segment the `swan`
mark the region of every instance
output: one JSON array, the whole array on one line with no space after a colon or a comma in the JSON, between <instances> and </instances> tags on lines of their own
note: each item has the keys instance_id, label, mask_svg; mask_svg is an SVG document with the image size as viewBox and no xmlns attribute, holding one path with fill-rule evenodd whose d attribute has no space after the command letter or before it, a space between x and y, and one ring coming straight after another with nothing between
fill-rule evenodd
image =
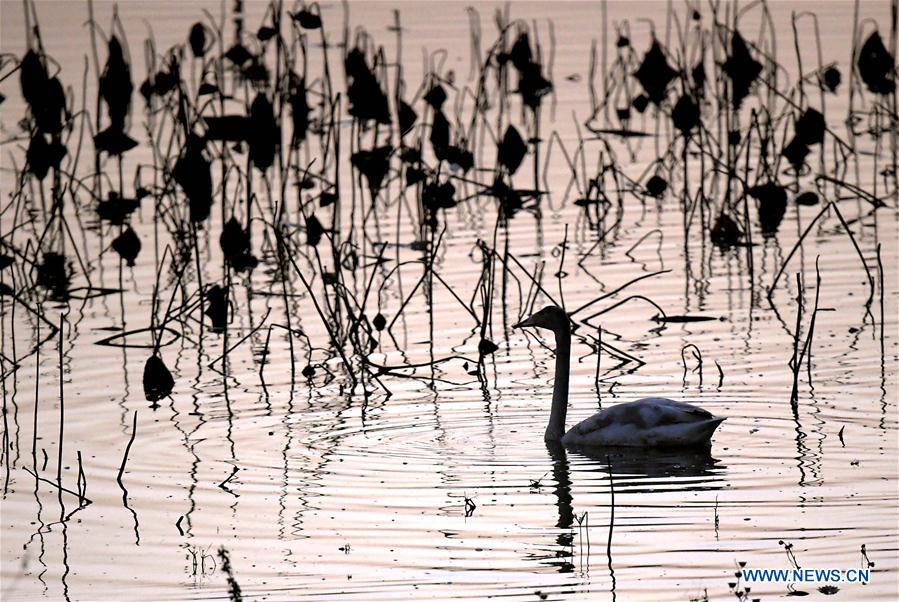
<instances>
[{"instance_id":1,"label":"swan","mask_svg":"<svg viewBox=\"0 0 899 602\"><path fill-rule=\"evenodd\" d=\"M557 306L547 306L514 326L514 328L535 327L550 330L555 334L556 344L555 378L550 418L544 437L547 442L560 442L566 446L615 446L653 448L664 447L685 447L707 445L713 433L724 419L695 406L665 398L652 397L619 404L605 409L577 424L565 433L565 422L567 411L571 339L570 320L566 312Z\"/></svg>"}]
</instances>

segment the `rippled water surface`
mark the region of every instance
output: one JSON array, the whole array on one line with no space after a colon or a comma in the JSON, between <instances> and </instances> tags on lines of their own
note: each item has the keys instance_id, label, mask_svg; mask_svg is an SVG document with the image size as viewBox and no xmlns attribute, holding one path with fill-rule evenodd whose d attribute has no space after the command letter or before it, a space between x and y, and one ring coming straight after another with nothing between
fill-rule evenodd
<instances>
[{"instance_id":1,"label":"rippled water surface","mask_svg":"<svg viewBox=\"0 0 899 602\"><path fill-rule=\"evenodd\" d=\"M234 276L227 370L222 373L223 336L199 327L201 313L171 325L181 336L162 351L176 382L173 394L152 410L141 385L147 348L97 345L106 336L148 326L158 259L169 234L154 227L152 203L145 201L132 223L145 246L134 267L121 271L108 228L96 230L86 208L74 237L92 263L92 285L124 289L123 293L42 305L52 323L66 312L62 352L65 410L61 441L57 341L26 357L39 338L35 317L3 297L3 355L25 359L3 383L6 442L2 512L2 599L227 599L228 585L217 550L225 546L244 598L374 600L470 598L666 600L731 599L737 567L791 567L785 543L802 567L859 568L868 556L875 564L868 586L841 584L837 600L890 600L899 594L897 540L897 235L894 178L874 175L895 162L888 136L860 135L844 177L887 203L875 213L851 191L825 185L824 196L837 201L874 279L873 293L853 243L833 213L820 220L792 258L769 299L767 291L802 231L822 208L790 204L776 236L753 235L751 276L745 248L720 250L701 234L698 221L685 235L680 172L660 200L630 194L596 229L589 226L559 145L547 152L548 132L556 131L570 153L587 136L577 179L585 183L610 156L635 182L645 175L670 135L627 139L589 134L591 41L602 42L602 3L514 2L509 15L534 28L552 65L553 93L542 106L542 220L525 211L497 230L494 199L477 196L444 213L446 230L433 267L451 289L481 315L482 241L519 261L497 271L489 336L500 348L485 359L481 378L472 375L482 334L476 321L440 283L416 292L369 360L394 366L453 356L431 369L408 369L381 376L391 395L370 382L371 395L347 394L339 356L328 352L328 334L297 280L286 312L271 250L251 276ZM654 395L689 401L728 419L716 432L709 452L613 453L555 448L542 441L552 393L552 340L510 328L524 314L530 274L542 265L545 290L571 310L642 275L663 271L601 301L578 317L612 308L579 329L640 360L624 362L576 337L573 353L569 424L611 404ZM460 2L350 2L348 27L364 27L391 61L396 55L395 8L402 26L403 66L410 99L422 78L426 50L443 75L453 71L456 88L476 86L470 24L479 22L482 54L496 37L495 4L478 3L477 15ZM838 63L845 83L826 99L828 126L846 139L853 3L770 3L783 90L794 90L797 69L790 11L817 11L824 63ZM79 109L86 64L89 96L95 93L86 2L36 2L43 41ZM220 3L120 2L118 9L138 85L146 73L142 42L151 27L158 50L182 43L204 7L218 20ZM664 2L608 3L609 64L614 59L614 25L626 23L638 61L650 44L650 17L660 40L674 46L677 37ZM396 228L399 185L393 181L376 213L389 267L422 258L407 214ZM800 370L797 404L791 402L797 271L805 277L804 334L814 299L816 259L822 275L810 370ZM409 264L367 300L366 312L393 319L421 276L421 265ZM15 73L0 82L3 141L19 136L25 110ZM26 47L22 2L2 2L2 51L20 56ZM222 278L217 208L200 240L206 283ZM28 138L2 146L2 203L8 204ZM876 21L890 48L890 3L862 2L860 18ZM63 487L77 490L79 451L90 504L78 510L78 498L54 488L61 444ZM343 7L323 4L324 27L334 42L342 38ZM141 145L125 158L126 189L138 164L153 164L149 147ZM739 23L748 38L759 41L762 11L750 8ZM799 30L807 74L817 65L808 21ZM284 325L287 312L315 349L298 336L293 367ZM476 163L489 169L471 177L490 183L495 146L487 140ZM712 320L658 323L653 305L629 295L647 297L671 316L702 316ZM788 594L785 584L754 584L750 597L779 598ZM263 20L267 5L248 0L246 22L251 31ZM142 101L135 92L131 135L144 136ZM651 110L632 119L631 128L653 132L657 126ZM515 179L521 188L533 187L531 155ZM688 157L688 178L708 177L710 167ZM113 5L96 1L96 19L107 28ZM137 412L137 429L119 485L117 477ZM310 70L321 69L317 38L310 41ZM519 100L512 100L511 119L526 133ZM329 50L342 87L341 47ZM363 292L370 269L346 286ZM34 423L38 474L31 474ZM308 364L319 366L311 380L299 373ZM853 99L856 109L874 102L870 95ZM129 337L133 345L149 345L147 334ZM105 169L116 183L118 166L110 160ZM289 186L285 202L296 204L296 187ZM814 585L795 587L824 598ZM820 107L816 87L808 102ZM812 174L797 179L808 189Z\"/></svg>"}]
</instances>

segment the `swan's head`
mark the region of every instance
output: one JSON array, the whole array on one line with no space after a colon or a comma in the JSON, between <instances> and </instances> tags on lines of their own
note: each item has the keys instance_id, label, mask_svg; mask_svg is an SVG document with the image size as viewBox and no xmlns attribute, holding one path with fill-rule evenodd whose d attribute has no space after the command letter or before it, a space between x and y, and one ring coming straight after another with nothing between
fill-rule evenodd
<instances>
[{"instance_id":1,"label":"swan's head","mask_svg":"<svg viewBox=\"0 0 899 602\"><path fill-rule=\"evenodd\" d=\"M514 328L533 327L543 328L555 332L567 332L569 328L570 322L568 315L564 310L556 306L547 306L515 325Z\"/></svg>"}]
</instances>

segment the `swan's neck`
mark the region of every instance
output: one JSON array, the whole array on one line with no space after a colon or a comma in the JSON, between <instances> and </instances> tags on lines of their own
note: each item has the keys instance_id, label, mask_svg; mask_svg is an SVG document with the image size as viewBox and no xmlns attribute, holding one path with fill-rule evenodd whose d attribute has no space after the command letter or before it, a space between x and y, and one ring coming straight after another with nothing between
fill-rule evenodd
<instances>
[{"instance_id":1,"label":"swan's neck","mask_svg":"<svg viewBox=\"0 0 899 602\"><path fill-rule=\"evenodd\" d=\"M550 418L545 434L545 441L558 441L564 435L568 401L569 371L570 355L570 327L566 324L564 328L555 333L556 343L556 353L555 376L551 411Z\"/></svg>"}]
</instances>

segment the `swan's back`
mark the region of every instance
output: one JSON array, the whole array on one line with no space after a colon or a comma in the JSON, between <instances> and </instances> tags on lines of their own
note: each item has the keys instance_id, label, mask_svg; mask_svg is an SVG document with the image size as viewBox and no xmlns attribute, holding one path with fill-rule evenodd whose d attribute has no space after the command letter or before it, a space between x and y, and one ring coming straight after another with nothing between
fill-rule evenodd
<instances>
[{"instance_id":1,"label":"swan's back","mask_svg":"<svg viewBox=\"0 0 899 602\"><path fill-rule=\"evenodd\" d=\"M714 431L724 418L716 417L707 411L692 405L664 398L646 398L637 401L618 404L603 410L571 428L561 441L567 445L647 447L685 447L707 444Z\"/></svg>"}]
</instances>

